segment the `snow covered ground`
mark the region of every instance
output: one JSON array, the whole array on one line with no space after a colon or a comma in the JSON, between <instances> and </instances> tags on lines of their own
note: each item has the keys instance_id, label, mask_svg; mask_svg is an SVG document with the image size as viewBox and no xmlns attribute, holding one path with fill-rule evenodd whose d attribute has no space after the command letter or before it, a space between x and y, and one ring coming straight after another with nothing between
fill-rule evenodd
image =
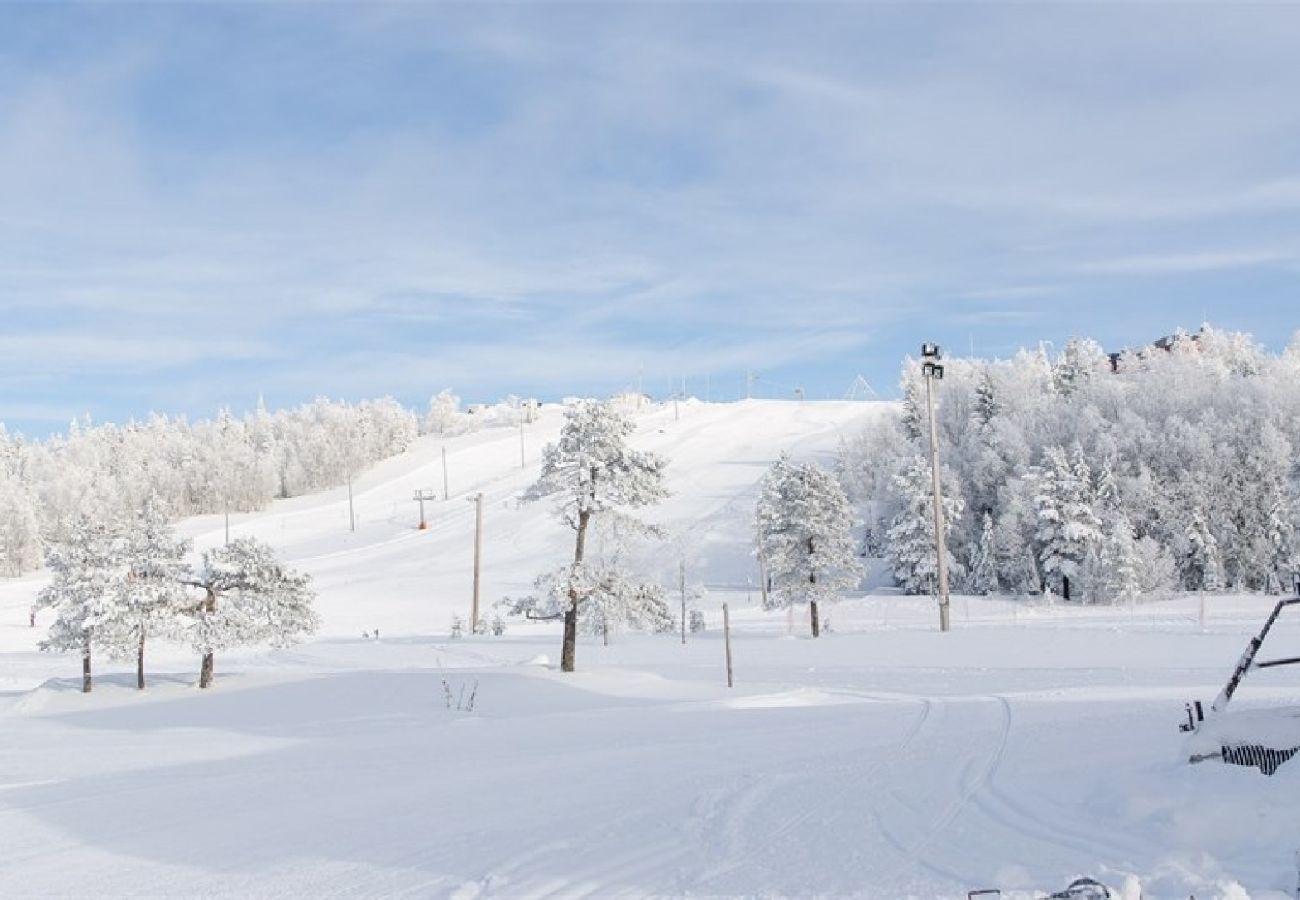
<instances>
[{"instance_id":1,"label":"snow covered ground","mask_svg":"<svg viewBox=\"0 0 1300 900\"><path fill-rule=\"evenodd\" d=\"M26 615L40 575L0 585L0 896L338 896L459 897L760 896L959 897L982 887L1030 898L1084 873L1148 898L1280 897L1295 889L1300 773L1285 765L1273 779L1230 765L1187 766L1178 725L1185 699L1211 699L1272 603L1267 598L1211 598L1204 628L1195 598L1143 604L1132 610L1027 606L1002 599L956 598L953 633L937 634L932 603L879 590L831 609L831 633L813 642L802 623L760 611L748 549L756 480L781 450L829 463L839 440L882 413L878 404L753 402L658 408L640 417L636 444L668 454L673 497L653 514L687 546L691 575L708 585L708 631L682 645L675 636L619 635L608 648L584 638L575 675L554 672L559 628L549 623L513 624L506 635L449 639L451 616L468 615L474 492L485 492L484 603L526 590L533 576L563 559L571 536L539 505L516 504L560 418L552 408L525 431L523 468L518 431L496 428L446 441L451 499L429 505L431 529L416 531L415 488L442 489L441 441L429 438L356 482L357 532L350 532L345 491L295 499L232 521L232 533L263 536L314 577L325 627L316 641L290 649L218 655L216 688L194 689L197 660L183 648L157 648L149 691L135 692L127 666L102 663L95 693L80 695L77 660L40 654ZM1242 706L1286 703L1300 693L1297 675L1281 668L1249 678L1238 699ZM732 607L737 687L725 688L719 604ZM223 521L211 517L183 523L201 548L223 540ZM1283 619L1270 640L1295 647L1300 623ZM677 552L664 549L660 576L676 573Z\"/></svg>"}]
</instances>

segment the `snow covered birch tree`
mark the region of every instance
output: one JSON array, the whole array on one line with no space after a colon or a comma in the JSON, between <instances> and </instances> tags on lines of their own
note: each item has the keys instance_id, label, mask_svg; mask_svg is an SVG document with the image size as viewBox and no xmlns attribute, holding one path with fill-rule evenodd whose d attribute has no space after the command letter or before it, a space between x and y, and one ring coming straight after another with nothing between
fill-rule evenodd
<instances>
[{"instance_id":1,"label":"snow covered birch tree","mask_svg":"<svg viewBox=\"0 0 1300 900\"><path fill-rule=\"evenodd\" d=\"M204 598L189 609L192 617L190 636L194 648L202 655L199 688L209 688L214 678L214 657L217 650L264 642L277 646L287 645L314 632L320 623L312 604L314 597L309 577L286 568L279 562L270 546L253 538L237 538L227 545L205 552L199 569L187 579L187 583L204 591Z\"/></svg>"},{"instance_id":2,"label":"snow covered birch tree","mask_svg":"<svg viewBox=\"0 0 1300 900\"><path fill-rule=\"evenodd\" d=\"M53 574L52 581L37 594L37 607L51 609L56 613L47 638L40 643L42 650L80 652L82 660L82 691L88 694L92 689L92 653L96 645L108 637L120 603L126 568L120 532L116 526L82 517L74 523L64 540L50 546L47 551L47 564Z\"/></svg>"},{"instance_id":3,"label":"snow covered birch tree","mask_svg":"<svg viewBox=\"0 0 1300 900\"><path fill-rule=\"evenodd\" d=\"M763 558L774 588L770 594L780 606L809 603L813 638L820 636L819 602L835 599L843 590L856 586L863 574L852 533L853 517L849 502L835 477L813 463L795 463L783 455L766 474L757 505L755 523L756 552Z\"/></svg>"},{"instance_id":4,"label":"snow covered birch tree","mask_svg":"<svg viewBox=\"0 0 1300 900\"><path fill-rule=\"evenodd\" d=\"M564 632L561 655L561 671L574 672L579 609L594 579L583 570L588 530L596 516L628 516L621 509L644 507L668 496L664 481L665 459L657 454L637 451L627 446L627 439L635 429L635 424L612 404L587 399L567 408L559 440L544 448L541 474L523 495L526 503L553 496L558 497L557 516L575 532L574 556L562 594Z\"/></svg>"}]
</instances>

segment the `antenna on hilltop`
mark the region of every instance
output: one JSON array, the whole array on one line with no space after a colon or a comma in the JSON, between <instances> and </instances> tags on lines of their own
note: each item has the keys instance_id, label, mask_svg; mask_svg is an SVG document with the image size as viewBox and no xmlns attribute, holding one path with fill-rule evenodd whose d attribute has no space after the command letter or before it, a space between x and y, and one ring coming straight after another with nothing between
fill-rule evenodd
<instances>
[{"instance_id":1,"label":"antenna on hilltop","mask_svg":"<svg viewBox=\"0 0 1300 900\"><path fill-rule=\"evenodd\" d=\"M880 400L878 393L871 386L862 375L858 374L851 384L844 399L853 401L871 399Z\"/></svg>"}]
</instances>

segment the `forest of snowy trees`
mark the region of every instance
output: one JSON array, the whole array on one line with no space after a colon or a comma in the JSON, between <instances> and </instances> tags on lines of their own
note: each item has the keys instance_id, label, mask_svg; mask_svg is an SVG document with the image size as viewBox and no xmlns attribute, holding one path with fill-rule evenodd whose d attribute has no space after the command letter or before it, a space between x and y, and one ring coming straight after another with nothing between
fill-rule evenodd
<instances>
[{"instance_id":1,"label":"forest of snowy trees","mask_svg":"<svg viewBox=\"0 0 1300 900\"><path fill-rule=\"evenodd\" d=\"M1295 451L1300 445L1300 337L1282 354L1269 354L1246 335L1205 328L1112 360L1094 340L1074 339L1055 354L1024 351L1008 361L950 360L936 396L955 589L981 593L1069 593L1078 602L1117 602L1176 590L1273 591L1288 587L1300 564L1300 502ZM888 559L898 583L914 594L932 591L934 550L924 390L917 362L904 363L902 415L890 426L865 432L843 446L839 476L866 525L864 551Z\"/></svg>"},{"instance_id":2,"label":"forest of snowy trees","mask_svg":"<svg viewBox=\"0 0 1300 900\"><path fill-rule=\"evenodd\" d=\"M456 433L515 416L521 404L512 398L471 416L461 410L458 398L446 391L434 396L423 418L390 398L351 404L321 398L293 409L269 413L262 405L242 419L222 410L215 419L190 422L183 417L151 416L146 421L117 425L74 421L66 434L35 442L8 433L0 423L0 574L15 575L41 567L49 546L66 538L78 517L104 521L133 516L154 495L175 517L224 512L252 512L263 508L272 500L336 487L376 462L402 452L421 432Z\"/></svg>"}]
</instances>

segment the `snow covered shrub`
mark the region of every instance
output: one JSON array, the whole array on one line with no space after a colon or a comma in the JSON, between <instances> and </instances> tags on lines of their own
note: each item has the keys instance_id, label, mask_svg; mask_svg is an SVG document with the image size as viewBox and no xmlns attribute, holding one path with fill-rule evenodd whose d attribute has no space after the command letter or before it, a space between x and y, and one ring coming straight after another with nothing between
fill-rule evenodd
<instances>
[{"instance_id":1,"label":"snow covered shrub","mask_svg":"<svg viewBox=\"0 0 1300 900\"><path fill-rule=\"evenodd\" d=\"M1154 539L1150 537L1144 537L1137 541L1135 546L1136 556L1137 580L1141 593L1149 597L1156 598L1166 596L1176 585L1176 566L1170 553Z\"/></svg>"},{"instance_id":2,"label":"snow covered shrub","mask_svg":"<svg viewBox=\"0 0 1300 900\"><path fill-rule=\"evenodd\" d=\"M698 609L691 609L689 612L689 630L693 633L700 633L706 631L706 621L704 613Z\"/></svg>"}]
</instances>

